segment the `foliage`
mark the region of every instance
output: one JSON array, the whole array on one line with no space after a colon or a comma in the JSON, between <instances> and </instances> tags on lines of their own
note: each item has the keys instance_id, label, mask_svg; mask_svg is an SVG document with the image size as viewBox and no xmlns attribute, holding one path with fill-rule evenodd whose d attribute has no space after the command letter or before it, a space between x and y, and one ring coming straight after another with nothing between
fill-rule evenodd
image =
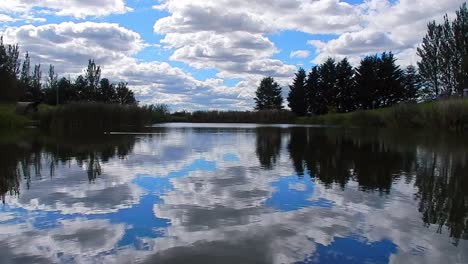
<instances>
[{"instance_id":1,"label":"foliage","mask_svg":"<svg viewBox=\"0 0 468 264\"><path fill-rule=\"evenodd\" d=\"M166 113L165 107L161 106L148 106L140 107L136 105L126 105L102 103L90 102L73 103L51 107L41 108L36 117L39 121L42 128L51 132L61 134L99 133L125 129L129 127L142 127L157 122L162 122L162 112Z\"/></svg>"},{"instance_id":2,"label":"foliage","mask_svg":"<svg viewBox=\"0 0 468 264\"><path fill-rule=\"evenodd\" d=\"M17 82L17 75L19 72L19 49L18 45L5 45L3 42L3 37L0 36L0 102L12 102L17 101L21 93L20 92Z\"/></svg>"},{"instance_id":3,"label":"foliage","mask_svg":"<svg viewBox=\"0 0 468 264\"><path fill-rule=\"evenodd\" d=\"M29 121L29 119L23 116L19 115L15 113L15 105L13 104L0 104L0 130L8 130L20 128L24 127Z\"/></svg>"},{"instance_id":4,"label":"foliage","mask_svg":"<svg viewBox=\"0 0 468 264\"><path fill-rule=\"evenodd\" d=\"M417 50L418 55L422 58L418 64L421 75L426 82L428 88L427 92L430 97L435 98L441 96L462 95L463 89L468 87L468 10L465 2L456 13L456 18L451 22L446 14L443 24L438 24L434 21L430 22L427 27L427 33L422 42L421 46Z\"/></svg>"},{"instance_id":5,"label":"foliage","mask_svg":"<svg viewBox=\"0 0 468 264\"><path fill-rule=\"evenodd\" d=\"M283 98L281 94L281 88L277 82L271 77L266 77L262 79L262 80L258 88L257 88L255 100L256 104L255 110L281 110L283 107L282 102L283 104Z\"/></svg>"},{"instance_id":6,"label":"foliage","mask_svg":"<svg viewBox=\"0 0 468 264\"><path fill-rule=\"evenodd\" d=\"M441 130L464 131L468 130L468 99L451 99L432 102L416 104L411 104L403 103L392 107L365 111L362 110L350 113L340 114L329 114L320 116L306 117L298 119L298 123L306 124L327 125L350 127L374 127L397 128L420 128Z\"/></svg>"},{"instance_id":7,"label":"foliage","mask_svg":"<svg viewBox=\"0 0 468 264\"><path fill-rule=\"evenodd\" d=\"M289 85L290 89L287 100L288 100L288 105L293 113L299 116L303 116L307 114L308 109L306 93L306 88L305 90L306 82L306 73L304 69L300 68L296 74L295 73L295 78L292 85Z\"/></svg>"},{"instance_id":8,"label":"foliage","mask_svg":"<svg viewBox=\"0 0 468 264\"><path fill-rule=\"evenodd\" d=\"M291 111L283 110L262 110L258 111L196 111L192 113L184 111L171 114L169 121L176 122L186 122L205 123L209 122L216 123L290 123L294 122L296 116Z\"/></svg>"}]
</instances>

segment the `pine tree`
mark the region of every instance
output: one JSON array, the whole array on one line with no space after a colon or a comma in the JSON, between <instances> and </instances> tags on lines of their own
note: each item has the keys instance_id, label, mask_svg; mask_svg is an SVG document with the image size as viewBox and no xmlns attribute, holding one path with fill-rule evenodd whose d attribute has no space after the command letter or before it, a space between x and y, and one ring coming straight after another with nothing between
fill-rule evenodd
<instances>
[{"instance_id":1,"label":"pine tree","mask_svg":"<svg viewBox=\"0 0 468 264\"><path fill-rule=\"evenodd\" d=\"M396 60L391 52L387 53L383 52L379 60L378 81L375 87L377 87L377 107L388 107L400 102L404 99L404 89L402 84L403 76L403 72L396 63Z\"/></svg>"},{"instance_id":2,"label":"pine tree","mask_svg":"<svg viewBox=\"0 0 468 264\"><path fill-rule=\"evenodd\" d=\"M354 69L346 58L345 58L339 62L336 67L337 77L337 85L338 93L336 97L337 103L337 110L342 113L354 111L356 108L356 91L354 81Z\"/></svg>"},{"instance_id":3,"label":"pine tree","mask_svg":"<svg viewBox=\"0 0 468 264\"><path fill-rule=\"evenodd\" d=\"M377 73L378 75L379 63L379 59L376 54L373 56L367 56L361 60L360 65L356 69L355 76L356 92L357 90L356 99L357 105L359 109L372 109L376 108L378 104L376 101L377 94L376 92L379 79Z\"/></svg>"},{"instance_id":4,"label":"pine tree","mask_svg":"<svg viewBox=\"0 0 468 264\"><path fill-rule=\"evenodd\" d=\"M254 99L256 103L255 110L273 110L271 109L280 110L284 107L282 105L283 101L282 92L281 88L277 82L271 77L266 77L262 79L262 80L256 92L256 96Z\"/></svg>"},{"instance_id":5,"label":"pine tree","mask_svg":"<svg viewBox=\"0 0 468 264\"><path fill-rule=\"evenodd\" d=\"M308 112L317 115L324 114L326 111L326 106L320 91L319 83L320 81L319 66L314 66L308 74L306 81L306 88L307 108Z\"/></svg>"},{"instance_id":6,"label":"pine tree","mask_svg":"<svg viewBox=\"0 0 468 264\"><path fill-rule=\"evenodd\" d=\"M421 78L417 70L414 66L411 65L406 68L404 75L403 81L404 93L404 101L407 102L415 103L420 99L422 88L422 83Z\"/></svg>"},{"instance_id":7,"label":"pine tree","mask_svg":"<svg viewBox=\"0 0 468 264\"><path fill-rule=\"evenodd\" d=\"M288 105L293 113L299 116L303 116L307 114L307 101L305 88L306 74L304 69L300 68L298 72L295 74L295 78L292 85L289 85L290 89L287 100L288 100Z\"/></svg>"},{"instance_id":8,"label":"pine tree","mask_svg":"<svg viewBox=\"0 0 468 264\"><path fill-rule=\"evenodd\" d=\"M320 77L319 86L320 94L322 98L325 111L324 113L333 112L337 112L337 98L338 94L337 79L337 74L336 63L333 58L328 58L324 63L320 65L319 69L319 73Z\"/></svg>"}]
</instances>

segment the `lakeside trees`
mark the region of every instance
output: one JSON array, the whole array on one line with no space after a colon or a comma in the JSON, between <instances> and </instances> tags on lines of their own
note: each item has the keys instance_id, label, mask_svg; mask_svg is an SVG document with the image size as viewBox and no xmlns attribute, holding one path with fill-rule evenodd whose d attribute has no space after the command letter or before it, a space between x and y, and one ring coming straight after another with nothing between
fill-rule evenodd
<instances>
[{"instance_id":1,"label":"lakeside trees","mask_svg":"<svg viewBox=\"0 0 468 264\"><path fill-rule=\"evenodd\" d=\"M422 45L416 50L421 59L418 65L421 75L424 78L426 87L426 95L431 98L436 98L440 96L462 95L464 89L468 88L468 10L465 2L456 13L456 18L450 22L447 15L445 15L443 24L437 24L434 20L428 24L428 31L422 41Z\"/></svg>"},{"instance_id":2,"label":"lakeside trees","mask_svg":"<svg viewBox=\"0 0 468 264\"><path fill-rule=\"evenodd\" d=\"M271 77L266 77L262 79L262 80L256 92L256 96L254 99L256 103L255 110L279 110L283 109L283 98L281 92L281 88L277 82Z\"/></svg>"},{"instance_id":3,"label":"lakeside trees","mask_svg":"<svg viewBox=\"0 0 468 264\"><path fill-rule=\"evenodd\" d=\"M3 38L0 36L0 101L6 102L27 101L37 101L52 105L61 104L65 104L71 102L97 102L123 104L137 104L133 91L129 90L127 82L112 83L109 79L105 78L101 79L101 67L96 64L93 60L89 60L84 75L80 75L73 81L69 78L63 77L59 78L55 71L55 67L50 65L45 83L43 83L41 64L35 65L32 69L29 53L26 53L22 64L19 58L19 45L7 45L3 43Z\"/></svg>"}]
</instances>

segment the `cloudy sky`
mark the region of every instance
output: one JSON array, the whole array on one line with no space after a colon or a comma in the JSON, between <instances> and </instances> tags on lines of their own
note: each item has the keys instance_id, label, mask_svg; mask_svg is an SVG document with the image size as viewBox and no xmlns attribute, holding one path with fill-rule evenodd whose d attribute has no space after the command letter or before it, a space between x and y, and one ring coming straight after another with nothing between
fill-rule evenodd
<instances>
[{"instance_id":1,"label":"cloudy sky","mask_svg":"<svg viewBox=\"0 0 468 264\"><path fill-rule=\"evenodd\" d=\"M60 74L73 77L82 72L90 57L103 67L103 76L115 81L127 81L142 103L167 103L172 110L189 109L248 109L252 107L255 89L263 76L273 76L285 87L299 67L309 68L329 57L341 58L346 57L355 65L363 55L392 50L396 54L401 65L416 64L417 58L415 50L424 34L427 22L435 19L440 21L445 13L452 14L465 0L248 0L47 0L0 0L0 32L6 43L19 43L22 51L29 51L32 58L32 63L55 64Z\"/></svg>"}]
</instances>

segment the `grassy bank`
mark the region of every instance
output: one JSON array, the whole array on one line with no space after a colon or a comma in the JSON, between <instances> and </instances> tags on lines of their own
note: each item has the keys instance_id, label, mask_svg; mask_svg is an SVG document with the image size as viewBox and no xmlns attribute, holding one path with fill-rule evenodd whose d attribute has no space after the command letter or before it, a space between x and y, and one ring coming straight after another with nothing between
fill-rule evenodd
<instances>
[{"instance_id":1,"label":"grassy bank","mask_svg":"<svg viewBox=\"0 0 468 264\"><path fill-rule=\"evenodd\" d=\"M15 104L5 103L0 103L0 130L11 130L25 127L29 122L30 120L26 117L19 115L15 113Z\"/></svg>"},{"instance_id":2,"label":"grassy bank","mask_svg":"<svg viewBox=\"0 0 468 264\"><path fill-rule=\"evenodd\" d=\"M280 111L276 110L266 110L262 111L196 111L192 113L188 112L178 112L171 114L169 121L174 122L183 122L206 123L294 123L296 116L292 112L284 110Z\"/></svg>"},{"instance_id":3,"label":"grassy bank","mask_svg":"<svg viewBox=\"0 0 468 264\"><path fill-rule=\"evenodd\" d=\"M418 104L401 104L393 107L373 110L359 111L343 114L329 114L321 116L307 117L300 118L296 121L301 124L312 124L351 127L370 127L393 128L416 128L431 129L461 131L468 129L468 99L452 99Z\"/></svg>"},{"instance_id":4,"label":"grassy bank","mask_svg":"<svg viewBox=\"0 0 468 264\"><path fill-rule=\"evenodd\" d=\"M41 106L39 112L35 115L35 119L39 120L41 128L53 133L64 134L89 133L99 133L124 129L129 128L137 128L157 122L161 122L164 115L158 112L159 110L152 107L141 107L134 105L126 105L99 103L72 103L55 107L45 105Z\"/></svg>"}]
</instances>

